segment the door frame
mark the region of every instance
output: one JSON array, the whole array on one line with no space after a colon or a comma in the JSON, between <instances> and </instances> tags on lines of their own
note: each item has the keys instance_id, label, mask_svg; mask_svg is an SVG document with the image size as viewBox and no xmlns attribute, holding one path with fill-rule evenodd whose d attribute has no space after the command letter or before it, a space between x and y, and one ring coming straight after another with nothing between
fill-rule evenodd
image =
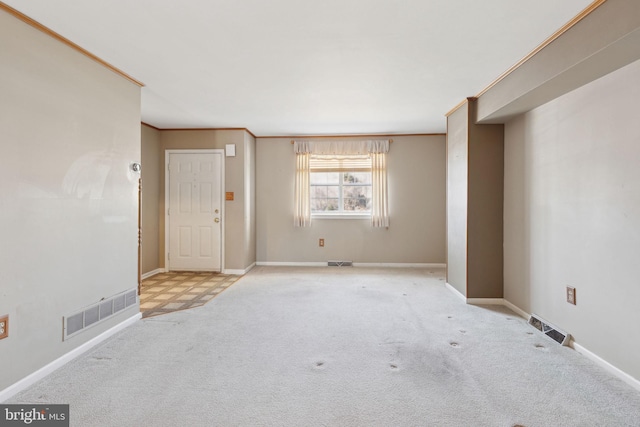
<instances>
[{"instance_id":1,"label":"door frame","mask_svg":"<svg viewBox=\"0 0 640 427\"><path fill-rule=\"evenodd\" d=\"M166 272L170 271L169 266L169 239L170 235L169 228L169 202L170 194L169 187L170 181L169 166L170 154L220 154L222 159L221 163L220 180L221 192L220 190L221 215L220 252L220 272L222 273L225 268L225 230L226 226L225 205L225 149L165 149L164 157L165 157L164 173L165 177L165 193L164 208L165 226L164 263Z\"/></svg>"}]
</instances>

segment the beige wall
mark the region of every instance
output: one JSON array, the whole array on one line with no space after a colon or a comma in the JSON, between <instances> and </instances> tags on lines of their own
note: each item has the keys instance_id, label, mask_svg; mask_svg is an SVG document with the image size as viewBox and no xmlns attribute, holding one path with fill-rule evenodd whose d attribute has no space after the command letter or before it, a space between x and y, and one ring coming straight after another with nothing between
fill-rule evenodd
<instances>
[{"instance_id":1,"label":"beige wall","mask_svg":"<svg viewBox=\"0 0 640 427\"><path fill-rule=\"evenodd\" d=\"M100 300L137 287L137 214L138 174L131 171L129 164L140 161L140 88L67 46L0 10L0 126L1 130L0 186L0 315L9 314L9 337L0 341L0 391L140 311L137 304L63 342L63 317Z\"/></svg>"},{"instance_id":2,"label":"beige wall","mask_svg":"<svg viewBox=\"0 0 640 427\"><path fill-rule=\"evenodd\" d=\"M447 161L446 200L447 264L447 282L465 296L467 295L467 229L468 191L468 119L469 105L466 103L447 118Z\"/></svg>"},{"instance_id":3,"label":"beige wall","mask_svg":"<svg viewBox=\"0 0 640 427\"><path fill-rule=\"evenodd\" d=\"M640 341L638 337L640 289L638 282L640 275L640 128L637 101L640 97L640 60L630 65L516 118L505 125L505 255L504 260L505 298L527 312L533 312L571 333L579 344L640 380ZM577 288L577 306L565 303L565 287L569 285Z\"/></svg>"},{"instance_id":4,"label":"beige wall","mask_svg":"<svg viewBox=\"0 0 640 427\"><path fill-rule=\"evenodd\" d=\"M448 116L447 127L448 132L447 149L447 239L448 267L447 282L467 298L502 298L503 294L503 154L504 130L502 124L482 125L476 124L476 113L477 101L469 98L462 106Z\"/></svg>"},{"instance_id":5,"label":"beige wall","mask_svg":"<svg viewBox=\"0 0 640 427\"><path fill-rule=\"evenodd\" d=\"M340 259L363 263L445 263L445 137L441 135L431 136L394 136L388 159L388 176L391 225L389 229L371 228L369 220L343 219L314 219L311 227L297 228L293 227L293 208L295 157L289 138L257 138L257 262L325 262L331 259ZM325 238L325 248L318 247L318 238Z\"/></svg>"},{"instance_id":6,"label":"beige wall","mask_svg":"<svg viewBox=\"0 0 640 427\"><path fill-rule=\"evenodd\" d=\"M469 104L469 113L470 123L468 127L469 138L468 143L468 186L467 263L468 275L467 298L503 298L503 209L504 145L504 128L503 124L493 125L481 125L475 124L477 102L472 100Z\"/></svg>"},{"instance_id":7,"label":"beige wall","mask_svg":"<svg viewBox=\"0 0 640 427\"><path fill-rule=\"evenodd\" d=\"M245 163L244 190L245 196L244 229L244 237L245 245L244 249L245 259L244 264L245 268L252 266L256 261L256 161L256 138L248 133L245 133Z\"/></svg>"},{"instance_id":8,"label":"beige wall","mask_svg":"<svg viewBox=\"0 0 640 427\"><path fill-rule=\"evenodd\" d=\"M249 267L252 254L251 223L256 221L250 217L256 216L250 206L253 191L251 182L247 183L251 178L251 165L246 164L252 157L251 151L254 144L246 138L247 132L243 130L164 130L160 132L161 152L161 164L159 201L161 214L159 220L159 244L162 262L164 268L165 237L165 168L165 149L224 149L226 144L236 144L236 157L225 157L225 192L234 192L234 201L225 201L225 218L223 218L225 230L224 270L243 270Z\"/></svg>"},{"instance_id":9,"label":"beige wall","mask_svg":"<svg viewBox=\"0 0 640 427\"><path fill-rule=\"evenodd\" d=\"M141 206L142 250L142 273L148 273L160 268L162 256L159 251L159 217L162 212L159 207L161 161L160 132L152 127L141 125L141 160L142 168L141 177L142 181Z\"/></svg>"}]
</instances>

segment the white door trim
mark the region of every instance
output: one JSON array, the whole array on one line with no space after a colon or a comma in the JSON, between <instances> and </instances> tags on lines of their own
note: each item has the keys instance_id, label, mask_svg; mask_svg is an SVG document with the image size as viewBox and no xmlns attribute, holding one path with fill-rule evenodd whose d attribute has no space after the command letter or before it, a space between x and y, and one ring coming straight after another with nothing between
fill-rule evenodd
<instances>
[{"instance_id":1,"label":"white door trim","mask_svg":"<svg viewBox=\"0 0 640 427\"><path fill-rule=\"evenodd\" d=\"M225 149L165 149L165 163L164 167L165 179L165 202L164 206L165 228L165 248L164 252L165 266L165 271L169 271L169 217L168 213L169 201L169 175L168 171L170 154L220 154L222 157L220 175L221 173L221 214L222 222L220 243L221 265L221 273L225 268L225 230L226 226L225 205L224 195L225 193Z\"/></svg>"}]
</instances>

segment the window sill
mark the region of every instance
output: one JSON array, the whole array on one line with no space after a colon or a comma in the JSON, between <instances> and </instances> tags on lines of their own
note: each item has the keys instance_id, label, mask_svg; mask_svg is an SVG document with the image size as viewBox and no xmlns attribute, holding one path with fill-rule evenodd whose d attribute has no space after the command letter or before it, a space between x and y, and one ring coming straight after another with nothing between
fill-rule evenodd
<instances>
[{"instance_id":1,"label":"window sill","mask_svg":"<svg viewBox=\"0 0 640 427\"><path fill-rule=\"evenodd\" d=\"M369 220L371 219L371 215L367 213L365 214L360 214L338 213L312 213L312 219L350 219Z\"/></svg>"}]
</instances>

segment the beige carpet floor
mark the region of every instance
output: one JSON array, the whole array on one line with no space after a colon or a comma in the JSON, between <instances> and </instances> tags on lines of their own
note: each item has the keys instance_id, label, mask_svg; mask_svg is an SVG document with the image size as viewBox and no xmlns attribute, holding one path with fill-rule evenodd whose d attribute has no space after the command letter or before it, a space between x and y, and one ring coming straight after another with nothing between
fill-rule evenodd
<instances>
[{"instance_id":1,"label":"beige carpet floor","mask_svg":"<svg viewBox=\"0 0 640 427\"><path fill-rule=\"evenodd\" d=\"M68 364L6 403L68 403L72 427L137 426L240 426L381 427L432 426L491 427L640 426L640 393L570 348L560 346L505 307L481 307L467 305L445 287L444 270L418 269L257 267L204 306L143 319Z\"/></svg>"}]
</instances>

